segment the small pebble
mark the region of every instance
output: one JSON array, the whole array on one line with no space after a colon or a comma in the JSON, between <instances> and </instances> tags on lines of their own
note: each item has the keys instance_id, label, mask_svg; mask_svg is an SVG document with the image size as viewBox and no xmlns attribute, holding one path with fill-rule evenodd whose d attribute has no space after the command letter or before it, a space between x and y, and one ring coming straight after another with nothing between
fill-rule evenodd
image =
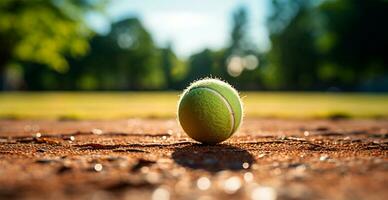
<instances>
[{"instance_id":1,"label":"small pebble","mask_svg":"<svg viewBox=\"0 0 388 200\"><path fill-rule=\"evenodd\" d=\"M307 167L305 164L302 164L298 166L294 169L299 172L303 172L306 171Z\"/></svg>"},{"instance_id":2,"label":"small pebble","mask_svg":"<svg viewBox=\"0 0 388 200\"><path fill-rule=\"evenodd\" d=\"M95 129L97 128L93 129L92 130L91 132L96 135L101 135L103 133L101 129Z\"/></svg>"},{"instance_id":3,"label":"small pebble","mask_svg":"<svg viewBox=\"0 0 388 200\"><path fill-rule=\"evenodd\" d=\"M267 187L259 186L252 190L251 197L252 200L275 200L277 198L277 194L275 190L271 187Z\"/></svg>"},{"instance_id":4,"label":"small pebble","mask_svg":"<svg viewBox=\"0 0 388 200\"><path fill-rule=\"evenodd\" d=\"M141 167L140 170L140 172L145 174L149 172L150 171L149 167Z\"/></svg>"},{"instance_id":5,"label":"small pebble","mask_svg":"<svg viewBox=\"0 0 388 200\"><path fill-rule=\"evenodd\" d=\"M307 169L306 165L302 164L303 165L300 165L294 168L294 170L290 171L290 178L295 179L303 179L306 175L306 167Z\"/></svg>"},{"instance_id":6,"label":"small pebble","mask_svg":"<svg viewBox=\"0 0 388 200\"><path fill-rule=\"evenodd\" d=\"M321 155L319 159L321 161L325 161L330 157L327 155Z\"/></svg>"},{"instance_id":7,"label":"small pebble","mask_svg":"<svg viewBox=\"0 0 388 200\"><path fill-rule=\"evenodd\" d=\"M242 165L243 169L248 169L250 165L248 164L250 163L244 162Z\"/></svg>"},{"instance_id":8,"label":"small pebble","mask_svg":"<svg viewBox=\"0 0 388 200\"><path fill-rule=\"evenodd\" d=\"M158 187L160 188L155 189L152 195L152 200L169 200L170 198L170 193L168 189L167 191L167 189L163 187Z\"/></svg>"},{"instance_id":9,"label":"small pebble","mask_svg":"<svg viewBox=\"0 0 388 200\"><path fill-rule=\"evenodd\" d=\"M102 164L98 164L100 163L94 165L94 169L96 172L100 172L104 169L103 168Z\"/></svg>"},{"instance_id":10,"label":"small pebble","mask_svg":"<svg viewBox=\"0 0 388 200\"><path fill-rule=\"evenodd\" d=\"M258 158L262 158L266 155L263 153L261 154L260 155L259 153Z\"/></svg>"},{"instance_id":11,"label":"small pebble","mask_svg":"<svg viewBox=\"0 0 388 200\"><path fill-rule=\"evenodd\" d=\"M309 131L304 131L304 136L306 136L306 137L310 135Z\"/></svg>"},{"instance_id":12,"label":"small pebble","mask_svg":"<svg viewBox=\"0 0 388 200\"><path fill-rule=\"evenodd\" d=\"M228 178L224 183L223 188L225 192L229 194L233 194L238 190L240 189L242 184L241 185L241 181L239 177L235 176Z\"/></svg>"},{"instance_id":13,"label":"small pebble","mask_svg":"<svg viewBox=\"0 0 388 200\"><path fill-rule=\"evenodd\" d=\"M37 149L37 153L38 152L42 153L46 151L45 149Z\"/></svg>"},{"instance_id":14,"label":"small pebble","mask_svg":"<svg viewBox=\"0 0 388 200\"><path fill-rule=\"evenodd\" d=\"M347 135L344 139L343 137L343 140L348 140L352 139L348 136Z\"/></svg>"},{"instance_id":15,"label":"small pebble","mask_svg":"<svg viewBox=\"0 0 388 200\"><path fill-rule=\"evenodd\" d=\"M39 138L43 135L39 132L35 134L36 139L37 138Z\"/></svg>"},{"instance_id":16,"label":"small pebble","mask_svg":"<svg viewBox=\"0 0 388 200\"><path fill-rule=\"evenodd\" d=\"M211 185L211 180L210 182L209 178L205 177L202 177L198 179L197 182L197 187L201 190L205 190L209 189Z\"/></svg>"}]
</instances>

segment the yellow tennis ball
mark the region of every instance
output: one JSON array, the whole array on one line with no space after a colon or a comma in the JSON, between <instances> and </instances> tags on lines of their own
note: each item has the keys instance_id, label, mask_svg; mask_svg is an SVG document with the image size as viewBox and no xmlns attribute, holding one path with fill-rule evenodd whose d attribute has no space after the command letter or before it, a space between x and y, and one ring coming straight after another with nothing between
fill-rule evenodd
<instances>
[{"instance_id":1,"label":"yellow tennis ball","mask_svg":"<svg viewBox=\"0 0 388 200\"><path fill-rule=\"evenodd\" d=\"M183 93L180 98L178 105L178 120L184 131L192 138L202 143L213 144L221 142L233 135L239 127L242 121L243 111L241 100L237 91L231 86L229 84L217 79L204 79L192 83Z\"/></svg>"}]
</instances>

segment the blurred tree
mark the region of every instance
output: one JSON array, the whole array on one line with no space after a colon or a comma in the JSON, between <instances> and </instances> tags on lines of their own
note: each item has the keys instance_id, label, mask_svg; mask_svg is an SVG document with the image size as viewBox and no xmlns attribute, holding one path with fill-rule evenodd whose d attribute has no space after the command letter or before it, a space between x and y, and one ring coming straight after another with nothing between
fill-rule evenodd
<instances>
[{"instance_id":1,"label":"blurred tree","mask_svg":"<svg viewBox=\"0 0 388 200\"><path fill-rule=\"evenodd\" d=\"M91 41L91 51L87 56L79 61L75 60L73 64L75 66L68 72L73 76L72 80L78 80L76 88L83 89L108 89L131 90L154 89L161 89L165 87L165 79L164 72L161 65L161 52L155 45L150 35L137 18L128 18L112 24L111 32L107 35L102 35L94 37Z\"/></svg>"},{"instance_id":2,"label":"blurred tree","mask_svg":"<svg viewBox=\"0 0 388 200\"><path fill-rule=\"evenodd\" d=\"M362 85L367 90L383 90L388 91L388 58L387 54L388 40L388 27L385 20L388 19L388 1L382 0L337 0L323 2L319 7L323 27L318 36L316 42L319 52L323 57L324 61L320 66L319 74L322 80L329 84L335 84L345 89L358 89Z\"/></svg>"},{"instance_id":3,"label":"blurred tree","mask_svg":"<svg viewBox=\"0 0 388 200\"><path fill-rule=\"evenodd\" d=\"M247 11L245 7L240 7L235 11L233 15L231 35L231 39L230 43L229 50L232 53L240 54L242 51L246 50L249 45L251 44L248 40L247 34L248 30L247 28L248 22L248 15Z\"/></svg>"},{"instance_id":4,"label":"blurred tree","mask_svg":"<svg viewBox=\"0 0 388 200\"><path fill-rule=\"evenodd\" d=\"M294 1L280 5L279 0L273 1L276 8L269 22L271 24L270 29L272 32L271 36L272 48L268 55L269 64L264 71L264 79L268 87L272 89L290 89L294 90L301 89L310 89L315 87L317 83L317 77L316 69L318 58L314 44L314 26L311 5L306 1ZM292 16L291 20L286 20L284 16ZM297 10L289 10L290 7Z\"/></svg>"},{"instance_id":5,"label":"blurred tree","mask_svg":"<svg viewBox=\"0 0 388 200\"><path fill-rule=\"evenodd\" d=\"M188 65L189 66L188 77L186 78L186 82L187 84L196 80L203 78L212 76L212 72L214 67L214 59L212 53L209 49L205 49L199 53L193 55L189 58Z\"/></svg>"},{"instance_id":6,"label":"blurred tree","mask_svg":"<svg viewBox=\"0 0 388 200\"><path fill-rule=\"evenodd\" d=\"M230 40L229 45L224 52L220 65L222 69L220 75L229 82L234 85L238 88L255 89L259 88L260 82L260 75L258 71L258 52L257 48L252 41L249 36L249 26L248 13L245 7L239 7L233 14L231 23L232 25L232 29L230 35Z\"/></svg>"},{"instance_id":7,"label":"blurred tree","mask_svg":"<svg viewBox=\"0 0 388 200\"><path fill-rule=\"evenodd\" d=\"M1 47L0 56L0 88L2 88L3 80L6 66L13 66L17 63L24 62L28 62L40 64L47 66L59 72L64 72L68 70L68 63L65 56L77 57L85 54L89 48L88 40L93 33L86 27L83 16L87 12L101 8L103 1L73 0L36 0L32 1L22 0L17 1L13 0L2 0L0 3L0 43Z\"/></svg>"},{"instance_id":8,"label":"blurred tree","mask_svg":"<svg viewBox=\"0 0 388 200\"><path fill-rule=\"evenodd\" d=\"M169 43L166 48L162 48L161 51L161 62L162 68L164 72L164 76L166 80L166 87L169 89L180 89L183 87L181 83L183 81L187 74L187 69L184 62L177 57L172 49L171 44L172 43Z\"/></svg>"},{"instance_id":9,"label":"blurred tree","mask_svg":"<svg viewBox=\"0 0 388 200\"><path fill-rule=\"evenodd\" d=\"M272 48L268 55L269 61L264 73L264 77L267 85L272 88L285 89L313 89L324 90L330 88L345 90L354 90L363 89L371 91L383 90L388 92L388 75L386 49L388 45L388 29L385 25L384 19L388 18L388 2L383 0L343 0L323 1L301 0L290 1L282 0L273 0L273 12L268 22L268 26L271 33Z\"/></svg>"},{"instance_id":10,"label":"blurred tree","mask_svg":"<svg viewBox=\"0 0 388 200\"><path fill-rule=\"evenodd\" d=\"M171 44L168 44L167 48L161 49L161 63L164 74L166 81L167 88L173 87L172 86L173 79L172 76L172 69L174 65L174 55L171 48Z\"/></svg>"},{"instance_id":11,"label":"blurred tree","mask_svg":"<svg viewBox=\"0 0 388 200\"><path fill-rule=\"evenodd\" d=\"M125 86L124 89L159 89L164 87L165 81L162 70L159 64L159 53L150 35L137 18L132 18L123 20L112 25L112 31L110 35L116 42L118 48L115 62L110 64L116 65L123 74L122 80Z\"/></svg>"}]
</instances>

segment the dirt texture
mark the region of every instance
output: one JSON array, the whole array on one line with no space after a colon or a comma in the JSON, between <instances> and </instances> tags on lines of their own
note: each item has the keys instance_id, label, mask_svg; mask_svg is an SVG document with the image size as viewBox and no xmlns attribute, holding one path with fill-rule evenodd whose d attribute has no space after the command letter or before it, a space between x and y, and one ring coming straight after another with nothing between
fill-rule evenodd
<instances>
[{"instance_id":1,"label":"dirt texture","mask_svg":"<svg viewBox=\"0 0 388 200\"><path fill-rule=\"evenodd\" d=\"M220 144L209 146L200 144L188 138L180 128L175 119L131 119L116 121L46 121L0 120L0 199L152 199L156 200L179 199L199 199L203 200L222 199L386 199L388 195L388 120L313 120L247 119L237 133L228 140Z\"/></svg>"}]
</instances>

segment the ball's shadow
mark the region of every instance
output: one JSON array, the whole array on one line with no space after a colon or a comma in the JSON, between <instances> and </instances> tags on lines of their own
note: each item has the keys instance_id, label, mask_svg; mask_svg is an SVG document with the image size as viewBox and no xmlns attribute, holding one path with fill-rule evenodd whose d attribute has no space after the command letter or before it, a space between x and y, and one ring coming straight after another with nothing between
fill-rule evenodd
<instances>
[{"instance_id":1,"label":"ball's shadow","mask_svg":"<svg viewBox=\"0 0 388 200\"><path fill-rule=\"evenodd\" d=\"M215 172L223 170L236 170L249 169L254 161L253 156L247 151L243 149L229 145L222 144L212 145L207 145L195 144L177 148L175 149L172 155L172 157L176 163L182 166L193 169L201 169L206 170L211 172Z\"/></svg>"}]
</instances>

